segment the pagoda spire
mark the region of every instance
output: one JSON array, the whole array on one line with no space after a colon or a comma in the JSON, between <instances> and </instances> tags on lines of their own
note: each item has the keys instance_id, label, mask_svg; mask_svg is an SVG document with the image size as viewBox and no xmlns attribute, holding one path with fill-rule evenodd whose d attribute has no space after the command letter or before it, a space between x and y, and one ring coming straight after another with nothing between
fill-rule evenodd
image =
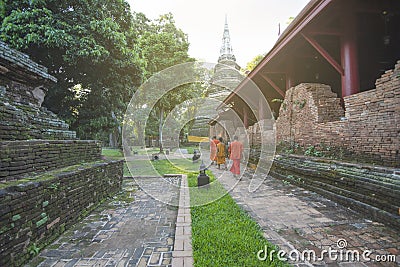
<instances>
[{"instance_id":1,"label":"pagoda spire","mask_svg":"<svg viewBox=\"0 0 400 267\"><path fill-rule=\"evenodd\" d=\"M233 51L231 43L229 29L227 19L227 15L225 15L225 20L224 31L222 41L222 45L220 51L220 55L218 61L225 60L231 60L236 61L234 54L233 56Z\"/></svg>"}]
</instances>

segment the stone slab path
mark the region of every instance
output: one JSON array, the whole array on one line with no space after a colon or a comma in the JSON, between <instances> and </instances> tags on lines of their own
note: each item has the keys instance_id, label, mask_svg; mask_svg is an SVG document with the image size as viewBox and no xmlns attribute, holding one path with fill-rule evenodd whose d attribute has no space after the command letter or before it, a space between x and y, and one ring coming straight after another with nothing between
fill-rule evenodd
<instances>
[{"instance_id":1,"label":"stone slab path","mask_svg":"<svg viewBox=\"0 0 400 267\"><path fill-rule=\"evenodd\" d=\"M191 227L190 199L190 194L188 184L187 176L183 174L182 178L180 191L179 204L178 215L176 225L174 248L172 255L173 256L172 263L172 267L193 267L194 262L193 259Z\"/></svg>"},{"instance_id":2,"label":"stone slab path","mask_svg":"<svg viewBox=\"0 0 400 267\"><path fill-rule=\"evenodd\" d=\"M313 249L318 257L323 250L336 249L339 253L356 250L361 253L367 250L372 251L370 262L343 262L333 256L329 257L325 254L323 259L311 262L307 260L301 261L290 261L295 266L327 266L332 267L357 266L400 266L400 229L396 230L377 222L372 221L356 211L348 209L317 194L292 185L286 184L269 176L258 190L252 193L248 189L252 170L248 170L241 181L231 190L230 194L236 201L262 228L266 239L278 246L287 253L291 253L295 248L300 252ZM211 170L217 176L221 176L220 181L227 189L232 187L237 180L229 173L211 166ZM392 262L377 262L378 257L385 258L392 257ZM337 247L340 239L341 244L344 248ZM393 262L393 254L396 258L396 262ZM297 256L292 254L295 259Z\"/></svg>"},{"instance_id":3,"label":"stone slab path","mask_svg":"<svg viewBox=\"0 0 400 267\"><path fill-rule=\"evenodd\" d=\"M39 267L56 266L184 266L193 266L192 251L190 239L190 209L186 206L189 202L189 195L184 193L179 196L179 185L181 181L180 176L169 176L161 184L159 178L143 177L139 182L151 195L162 194L164 199L170 203L184 203L179 211L176 207L165 204L153 198L140 188L133 179L124 179L124 193L100 206L80 223L66 232L57 240L40 253L28 266L36 266L40 259ZM256 192L249 192L248 187L252 170L247 171L243 179L234 186L237 181L230 173L217 170L215 166L210 167L216 176L221 176L220 181L226 188L234 188L229 192L236 201L261 227L266 238L285 252L312 250L319 256L323 250L338 249L338 239L345 241L345 250L357 251L361 253L370 249L372 262L347 262L331 259L325 255L322 260L313 261L305 260L289 261L294 266L362 267L387 266L391 267L400 266L400 231L370 220L357 211L353 211L335 203L319 195L295 186L286 184L269 176ZM395 256L396 262L380 262L374 261L378 255Z\"/></svg>"},{"instance_id":4,"label":"stone slab path","mask_svg":"<svg viewBox=\"0 0 400 267\"><path fill-rule=\"evenodd\" d=\"M42 267L59 266L141 266L160 266L167 267L172 265L172 255L178 209L154 199L139 188L133 179L125 179L123 187L126 195L117 197L112 202L108 201L99 207L80 223L66 232L57 240L41 252L35 260L31 262L29 266L35 265L36 260L43 260L38 266ZM179 194L178 188L176 185L180 183L180 177L170 177L166 178L171 186L165 186L166 183L160 183L158 178L147 177L140 181L141 184L146 184L148 188L162 193L169 198L172 203L177 203Z\"/></svg>"}]
</instances>

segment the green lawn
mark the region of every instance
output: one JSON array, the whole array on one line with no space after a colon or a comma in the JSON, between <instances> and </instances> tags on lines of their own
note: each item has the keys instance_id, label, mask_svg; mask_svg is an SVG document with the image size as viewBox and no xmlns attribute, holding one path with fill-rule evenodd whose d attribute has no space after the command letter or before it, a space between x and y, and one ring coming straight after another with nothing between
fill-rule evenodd
<instances>
[{"instance_id":1,"label":"green lawn","mask_svg":"<svg viewBox=\"0 0 400 267\"><path fill-rule=\"evenodd\" d=\"M102 149L102 156L103 156L108 159L115 160L123 160L124 158L123 152L119 149L103 148ZM123 176L126 177L131 176L131 175L125 161L123 168Z\"/></svg>"},{"instance_id":2,"label":"green lawn","mask_svg":"<svg viewBox=\"0 0 400 267\"><path fill-rule=\"evenodd\" d=\"M266 261L259 261L257 257L258 251L267 247L269 251L273 249L277 251L278 249L264 238L261 230L257 223L252 220L246 212L241 209L223 187L215 178L211 171L207 171L211 182L209 189L201 190L197 190L197 179L200 162L194 163L190 160L182 159L169 160L160 160L156 161L140 160L130 162L130 166L136 175L149 175L173 173L187 174L188 178L188 183L191 188L190 192L192 223L192 238L193 254L196 267L215 266L289 266L286 262L279 261L274 253L272 262L268 256ZM103 149L103 155L109 158L123 158L121 151L109 149Z\"/></svg>"},{"instance_id":3,"label":"green lawn","mask_svg":"<svg viewBox=\"0 0 400 267\"><path fill-rule=\"evenodd\" d=\"M102 148L102 155L106 157L107 158L123 158L124 156L121 150L120 149L108 148Z\"/></svg>"},{"instance_id":4,"label":"green lawn","mask_svg":"<svg viewBox=\"0 0 400 267\"><path fill-rule=\"evenodd\" d=\"M269 251L273 249L278 250L275 246L271 244L263 237L262 232L257 223L252 220L246 212L241 209L218 181L214 181L208 190L191 190L190 195L191 202L192 228L192 238L193 254L196 267L213 266L290 266L286 263L278 260L274 254L272 263L267 256L267 261L259 261L257 257L258 251L267 247ZM154 166L160 174L171 173L184 173L188 175L188 182L190 187L197 187L197 172L191 172L180 167L190 165L187 162L180 160L172 164L165 160L155 161ZM208 171L211 181L216 180L212 173ZM200 203L208 203L210 204L199 206L195 206Z\"/></svg>"}]
</instances>

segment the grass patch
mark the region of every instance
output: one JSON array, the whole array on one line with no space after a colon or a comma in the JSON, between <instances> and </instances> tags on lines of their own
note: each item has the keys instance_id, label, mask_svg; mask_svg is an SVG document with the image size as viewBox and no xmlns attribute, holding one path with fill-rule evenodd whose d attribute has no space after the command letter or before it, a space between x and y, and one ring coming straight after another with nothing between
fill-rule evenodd
<instances>
[{"instance_id":1,"label":"grass patch","mask_svg":"<svg viewBox=\"0 0 400 267\"><path fill-rule=\"evenodd\" d=\"M145 155L150 154L150 155L154 153L159 153L160 149L157 147L148 147L134 146L130 146L132 155L136 154L139 155Z\"/></svg>"},{"instance_id":2,"label":"grass patch","mask_svg":"<svg viewBox=\"0 0 400 267\"><path fill-rule=\"evenodd\" d=\"M122 158L124 157L123 153L120 149L108 148L102 148L102 155L106 157L107 158L113 159L118 158Z\"/></svg>"},{"instance_id":3,"label":"grass patch","mask_svg":"<svg viewBox=\"0 0 400 267\"><path fill-rule=\"evenodd\" d=\"M218 181L208 190L192 191L190 197L191 203L204 202L204 198L211 200L215 197L223 196L207 205L191 207L192 225L192 240L194 261L196 267L203 266L290 266L285 262L279 261L275 253L273 260L259 261L256 255L258 251L267 247L269 251L273 250L278 251L277 247L271 244L263 237L261 229L257 223L251 219L247 213L241 209ZM191 176L189 179L189 184L196 184L198 181Z\"/></svg>"},{"instance_id":4,"label":"grass patch","mask_svg":"<svg viewBox=\"0 0 400 267\"><path fill-rule=\"evenodd\" d=\"M245 211L241 209L218 181L215 181L215 177L211 172L207 171L211 181L213 182L208 190L191 190L190 197L192 206L198 203L211 203L206 205L191 207L192 223L192 238L193 254L196 267L209 266L290 266L285 262L279 261L275 253L272 262L269 258L264 261L259 261L257 257L257 252L267 247L269 251L273 250L278 251L277 247L271 244L264 238L260 227ZM178 173L187 174L189 187L197 187L197 178L198 172L188 171L181 167L190 164L182 160L171 163L165 160L153 162L155 168L162 174L171 173Z\"/></svg>"},{"instance_id":5,"label":"grass patch","mask_svg":"<svg viewBox=\"0 0 400 267\"><path fill-rule=\"evenodd\" d=\"M102 148L102 157L103 155L106 159L115 160L120 160L124 159L123 151L119 149L109 148ZM131 175L125 161L124 160L123 169L123 176L126 177L130 177Z\"/></svg>"},{"instance_id":6,"label":"grass patch","mask_svg":"<svg viewBox=\"0 0 400 267\"><path fill-rule=\"evenodd\" d=\"M188 154L193 154L195 149L197 149L197 146L181 146L178 148L182 149L186 149L188 152Z\"/></svg>"}]
</instances>

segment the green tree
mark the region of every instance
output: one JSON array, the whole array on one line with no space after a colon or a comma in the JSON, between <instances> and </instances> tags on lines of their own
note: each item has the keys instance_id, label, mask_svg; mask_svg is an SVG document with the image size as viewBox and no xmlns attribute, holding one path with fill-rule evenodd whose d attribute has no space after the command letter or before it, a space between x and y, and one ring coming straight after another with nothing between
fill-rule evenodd
<instances>
[{"instance_id":1,"label":"green tree","mask_svg":"<svg viewBox=\"0 0 400 267\"><path fill-rule=\"evenodd\" d=\"M251 72L261 61L264 57L266 55L261 54L256 56L249 62L248 62L244 71L245 72Z\"/></svg>"},{"instance_id":2,"label":"green tree","mask_svg":"<svg viewBox=\"0 0 400 267\"><path fill-rule=\"evenodd\" d=\"M189 45L187 35L180 29L176 27L172 14L170 13L161 16L156 20L150 24L150 28L142 32L138 39L138 45L140 48L140 56L145 64L145 77L148 78L154 74L172 66L186 62L195 61L188 54ZM162 127L165 116L171 110L178 104L194 96L195 91L193 86L186 85L178 88L168 93L162 97L153 111L157 113L158 127L157 131L159 136L159 140L162 141ZM145 131L149 133L155 133L154 127L155 123L153 121ZM160 151L162 151L162 145L160 141ZM140 18L143 22L144 18L140 15Z\"/></svg>"},{"instance_id":3,"label":"green tree","mask_svg":"<svg viewBox=\"0 0 400 267\"><path fill-rule=\"evenodd\" d=\"M91 138L100 132L105 134L114 131L132 93L142 80L143 68L143 60L139 58L136 43L137 37L129 4L124 0L79 0L75 1L59 0L1 0L0 5L0 39L8 43L13 47L30 55L32 59L48 67L50 73L59 79L57 85L52 88L46 98L44 105L68 121L82 138Z\"/></svg>"},{"instance_id":4,"label":"green tree","mask_svg":"<svg viewBox=\"0 0 400 267\"><path fill-rule=\"evenodd\" d=\"M145 77L148 78L154 74L169 67L185 62L194 61L194 59L190 58L188 54L189 44L187 35L180 29L176 27L175 22L171 13L162 15L152 23L149 26L138 38L138 45L140 48L140 56L145 64Z\"/></svg>"}]
</instances>

